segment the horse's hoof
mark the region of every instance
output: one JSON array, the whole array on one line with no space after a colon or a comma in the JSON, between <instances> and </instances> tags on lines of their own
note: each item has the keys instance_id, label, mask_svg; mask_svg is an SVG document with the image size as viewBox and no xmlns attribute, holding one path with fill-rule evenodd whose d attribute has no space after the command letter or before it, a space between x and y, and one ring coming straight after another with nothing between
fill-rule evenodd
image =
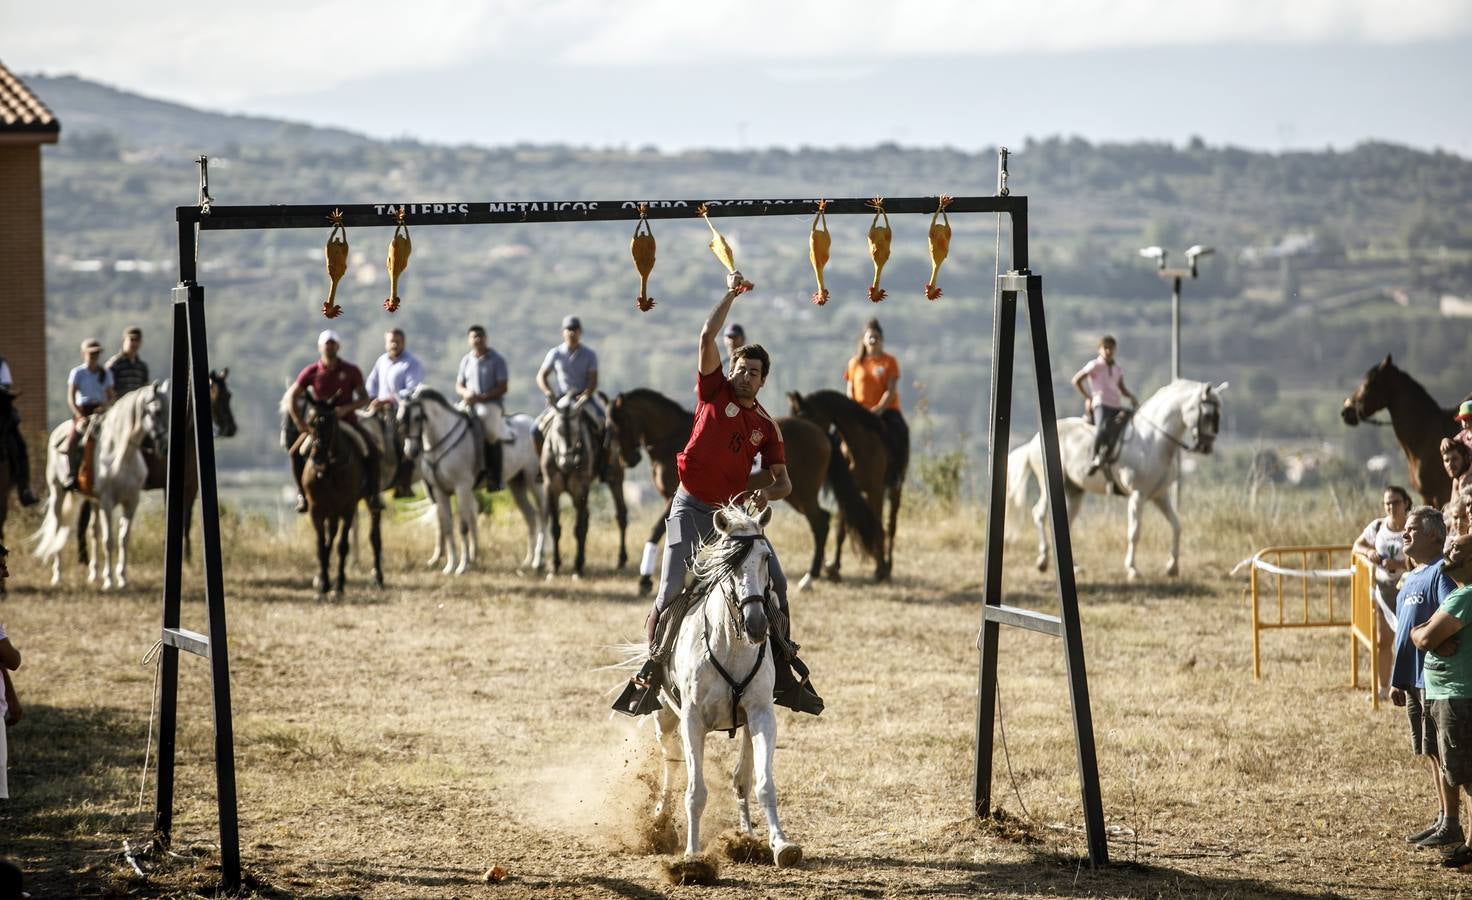
<instances>
[{"instance_id":1,"label":"horse's hoof","mask_svg":"<svg viewBox=\"0 0 1472 900\"><path fill-rule=\"evenodd\" d=\"M580 572L574 572L570 577L572 581L576 582L581 581L582 576Z\"/></svg>"},{"instance_id":2,"label":"horse's hoof","mask_svg":"<svg viewBox=\"0 0 1472 900\"><path fill-rule=\"evenodd\" d=\"M651 576L641 576L638 585L638 595L642 597L650 594L653 589L653 581Z\"/></svg>"},{"instance_id":3,"label":"horse's hoof","mask_svg":"<svg viewBox=\"0 0 1472 900\"><path fill-rule=\"evenodd\" d=\"M328 597L327 593L323 592L319 592L317 595L317 603L324 604L328 602Z\"/></svg>"},{"instance_id":4,"label":"horse's hoof","mask_svg":"<svg viewBox=\"0 0 1472 900\"><path fill-rule=\"evenodd\" d=\"M807 589L813 581L812 573L805 573L796 585L796 591L801 592Z\"/></svg>"},{"instance_id":5,"label":"horse's hoof","mask_svg":"<svg viewBox=\"0 0 1472 900\"><path fill-rule=\"evenodd\" d=\"M1179 566L1174 563L1166 567L1165 574L1169 577L1177 577L1179 574Z\"/></svg>"},{"instance_id":6,"label":"horse's hoof","mask_svg":"<svg viewBox=\"0 0 1472 900\"><path fill-rule=\"evenodd\" d=\"M1039 557L1036 561L1035 566L1039 572L1046 572L1048 568L1048 559L1045 557Z\"/></svg>"},{"instance_id":7,"label":"horse's hoof","mask_svg":"<svg viewBox=\"0 0 1472 900\"><path fill-rule=\"evenodd\" d=\"M544 581L550 582L554 580L556 573L554 572L547 572L544 577Z\"/></svg>"},{"instance_id":8,"label":"horse's hoof","mask_svg":"<svg viewBox=\"0 0 1472 900\"><path fill-rule=\"evenodd\" d=\"M1132 568L1127 570L1127 580L1131 582L1138 581L1140 577L1139 572Z\"/></svg>"},{"instance_id":9,"label":"horse's hoof","mask_svg":"<svg viewBox=\"0 0 1472 900\"><path fill-rule=\"evenodd\" d=\"M832 567L829 567L823 571L825 575L829 580L836 582L841 582L842 580L841 572L837 569Z\"/></svg>"},{"instance_id":10,"label":"horse's hoof","mask_svg":"<svg viewBox=\"0 0 1472 900\"><path fill-rule=\"evenodd\" d=\"M799 865L802 859L802 851L800 846L792 842L773 846L774 863L779 868L789 868Z\"/></svg>"}]
</instances>

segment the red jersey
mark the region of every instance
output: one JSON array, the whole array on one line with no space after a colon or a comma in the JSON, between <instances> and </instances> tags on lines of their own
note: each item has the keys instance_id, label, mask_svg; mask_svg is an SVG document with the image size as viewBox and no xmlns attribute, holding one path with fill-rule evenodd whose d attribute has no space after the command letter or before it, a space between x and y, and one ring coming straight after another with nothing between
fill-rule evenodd
<instances>
[{"instance_id":1,"label":"red jersey","mask_svg":"<svg viewBox=\"0 0 1472 900\"><path fill-rule=\"evenodd\" d=\"M783 441L776 423L759 404L749 408L740 405L726 375L719 369L698 377L697 390L698 399L691 436L684 450L676 456L681 485L696 499L713 506L724 505L744 491L756 454L761 453L763 470L786 463Z\"/></svg>"},{"instance_id":2,"label":"red jersey","mask_svg":"<svg viewBox=\"0 0 1472 900\"><path fill-rule=\"evenodd\" d=\"M313 396L320 400L331 399L335 407L353 404L367 394L362 373L356 366L340 358L334 367L327 369L319 359L302 370L295 381L298 386L311 388ZM349 420L356 421L355 413Z\"/></svg>"}]
</instances>

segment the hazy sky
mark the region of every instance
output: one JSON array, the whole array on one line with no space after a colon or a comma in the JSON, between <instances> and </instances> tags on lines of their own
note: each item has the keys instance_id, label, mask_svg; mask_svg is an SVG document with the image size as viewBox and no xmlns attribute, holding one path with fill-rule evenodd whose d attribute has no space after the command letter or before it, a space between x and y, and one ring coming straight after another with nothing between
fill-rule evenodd
<instances>
[{"instance_id":1,"label":"hazy sky","mask_svg":"<svg viewBox=\"0 0 1472 900\"><path fill-rule=\"evenodd\" d=\"M1058 133L1106 140L1203 138L1265 148L1343 146L1376 137L1472 155L1472 2L1445 0L1080 0L1068 2L761 0L717 4L686 0L539 0L372 2L336 0L255 0L244 9L201 3L95 0L42 4L0 0L0 60L16 71L79 75L152 96L223 111L252 112L439 142L569 142L594 145L725 146L867 145L880 141L973 148Z\"/></svg>"}]
</instances>

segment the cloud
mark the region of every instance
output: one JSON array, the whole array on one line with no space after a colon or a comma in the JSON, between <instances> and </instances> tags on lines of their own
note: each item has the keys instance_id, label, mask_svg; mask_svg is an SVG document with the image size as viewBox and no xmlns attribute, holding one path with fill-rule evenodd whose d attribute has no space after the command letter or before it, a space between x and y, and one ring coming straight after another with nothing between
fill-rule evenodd
<instances>
[{"instance_id":1,"label":"cloud","mask_svg":"<svg viewBox=\"0 0 1472 900\"><path fill-rule=\"evenodd\" d=\"M209 105L320 91L361 79L502 60L534 66L666 65L695 68L716 77L740 78L743 65L764 63L790 80L841 80L866 65L886 60L1057 53L1165 45L1367 43L1395 44L1462 37L1472 33L1472 5L1454 0L1391 3L1384 0L1088 0L1025 4L992 0L930 0L922 5L880 0L751 0L730 4L667 0L498 0L494 2L346 0L257 0L244 7L152 0L92 0L24 6L20 0L0 0L0 30L7 35L4 62L19 71L74 72L142 91ZM384 109L385 120L404 120L412 111ZM472 85L476 91L513 90L515 85Z\"/></svg>"}]
</instances>

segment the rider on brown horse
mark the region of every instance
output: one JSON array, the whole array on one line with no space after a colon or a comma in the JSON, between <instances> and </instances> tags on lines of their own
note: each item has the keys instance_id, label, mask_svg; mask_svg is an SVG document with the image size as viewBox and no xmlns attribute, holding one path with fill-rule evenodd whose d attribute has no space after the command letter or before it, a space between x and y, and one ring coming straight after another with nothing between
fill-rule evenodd
<instances>
[{"instance_id":1,"label":"rider on brown horse","mask_svg":"<svg viewBox=\"0 0 1472 900\"><path fill-rule=\"evenodd\" d=\"M339 357L340 338L334 330L328 329L321 332L318 338L319 360L304 368L288 391L285 401L287 411L299 432L304 433L308 430L297 408L297 396L309 386L317 400L333 403L340 419L359 435L365 448L367 502L370 509L382 509L382 500L379 494L378 479L380 456L377 446L357 420L356 411L369 405L370 399L367 394L362 373L355 365ZM302 454L292 447L291 463L298 492L297 512L307 512L306 500L301 491L301 480L306 461Z\"/></svg>"},{"instance_id":2,"label":"rider on brown horse","mask_svg":"<svg viewBox=\"0 0 1472 900\"><path fill-rule=\"evenodd\" d=\"M651 656L613 708L623 713L641 715L658 710L663 661L672 646L685 605L682 600L684 576L697 548L714 533L714 510L745 496L759 509L791 493L781 429L755 398L770 372L770 357L760 345L746 345L733 351L729 374L723 373L716 341L742 281L739 272L728 276L728 291L704 323L700 337L698 364L698 401L691 436L676 461L681 484L672 502L667 523L662 581L654 606L645 622ZM777 633L772 643L776 673L775 702L817 716L824 707L786 634ZM786 580L774 553L770 559L771 583L782 615L778 621L789 622ZM763 468L752 474L751 463L760 452Z\"/></svg>"}]
</instances>

